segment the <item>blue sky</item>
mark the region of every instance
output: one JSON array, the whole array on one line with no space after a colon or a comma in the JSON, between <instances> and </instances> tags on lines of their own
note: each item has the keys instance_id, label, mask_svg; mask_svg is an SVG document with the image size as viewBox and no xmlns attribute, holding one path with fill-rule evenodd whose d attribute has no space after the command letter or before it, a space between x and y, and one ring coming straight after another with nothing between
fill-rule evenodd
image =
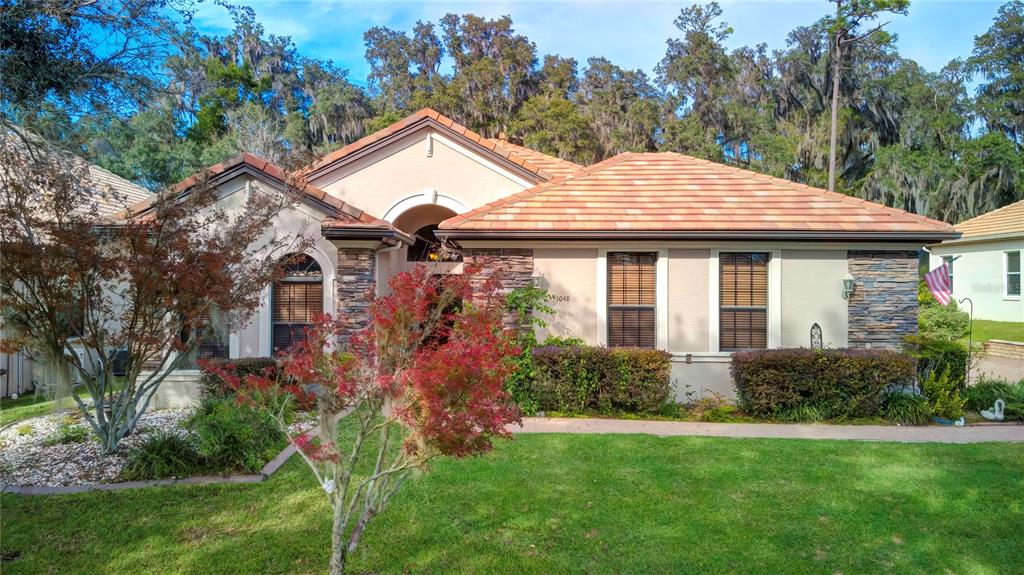
<instances>
[{"instance_id":1,"label":"blue sky","mask_svg":"<svg viewBox=\"0 0 1024 575\"><path fill-rule=\"evenodd\" d=\"M666 38L679 36L672 22L686 2L565 0L561 1L425 2L386 2L326 0L250 0L259 20L270 33L291 36L302 54L328 59L351 71L351 79L363 85L368 69L363 54L362 33L375 24L408 31L417 20L436 21L447 12L470 13L491 17L510 14L517 29L536 43L539 56L550 53L576 58L582 65L589 56L604 56L623 67L640 68L650 73L664 54ZM936 72L953 58L969 56L975 36L988 30L1001 2L984 0L912 0L909 17L894 16L888 29L898 34L900 53ZM796 26L810 24L835 8L825 0L720 0L726 20L735 32L728 42L729 48L765 42L770 49L784 47L786 34ZM232 27L224 9L209 4L199 4L195 22L202 32L221 35Z\"/></svg>"}]
</instances>

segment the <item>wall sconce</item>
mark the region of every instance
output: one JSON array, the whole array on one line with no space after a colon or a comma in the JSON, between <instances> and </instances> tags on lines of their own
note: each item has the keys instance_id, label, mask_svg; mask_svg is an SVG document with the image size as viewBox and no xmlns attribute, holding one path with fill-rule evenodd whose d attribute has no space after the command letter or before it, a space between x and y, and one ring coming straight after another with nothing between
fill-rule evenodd
<instances>
[{"instance_id":1,"label":"wall sconce","mask_svg":"<svg viewBox=\"0 0 1024 575\"><path fill-rule=\"evenodd\" d=\"M855 279L851 274L847 273L843 279L843 299L848 299L853 292L854 291Z\"/></svg>"}]
</instances>

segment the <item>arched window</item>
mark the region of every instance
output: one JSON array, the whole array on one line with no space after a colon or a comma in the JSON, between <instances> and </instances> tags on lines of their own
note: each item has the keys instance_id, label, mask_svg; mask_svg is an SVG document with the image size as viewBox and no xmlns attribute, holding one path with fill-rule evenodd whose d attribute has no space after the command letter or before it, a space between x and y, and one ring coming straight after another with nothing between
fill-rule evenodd
<instances>
[{"instance_id":1,"label":"arched window","mask_svg":"<svg viewBox=\"0 0 1024 575\"><path fill-rule=\"evenodd\" d=\"M287 255L285 266L285 275L273 286L272 301L272 345L276 353L284 352L293 345L304 340L306 330L311 326L315 316L323 312L323 273L319 264L311 256L304 254Z\"/></svg>"},{"instance_id":2,"label":"arched window","mask_svg":"<svg viewBox=\"0 0 1024 575\"><path fill-rule=\"evenodd\" d=\"M440 240L434 235L439 226L435 224L431 224L422 227L414 233L415 243L407 249L407 261L414 262L441 261L462 261L461 254L444 250L443 251Z\"/></svg>"}]
</instances>

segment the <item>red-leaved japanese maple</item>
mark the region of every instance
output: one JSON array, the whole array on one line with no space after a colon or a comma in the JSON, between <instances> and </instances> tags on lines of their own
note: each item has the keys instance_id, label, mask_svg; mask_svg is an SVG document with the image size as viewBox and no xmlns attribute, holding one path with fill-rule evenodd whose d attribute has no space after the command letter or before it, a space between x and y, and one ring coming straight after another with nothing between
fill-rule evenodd
<instances>
[{"instance_id":1,"label":"red-leaved japanese maple","mask_svg":"<svg viewBox=\"0 0 1024 575\"><path fill-rule=\"evenodd\" d=\"M512 368L509 358L516 352L508 334L501 329L501 303L494 280L481 280L469 265L464 275L432 276L424 265L392 277L390 294L371 301L369 326L343 344L338 341L342 323L327 316L320 317L304 342L297 344L283 356L277 381L259 375L240 378L232 374L230 366L204 365L236 390L240 399L257 404L274 415L326 493L333 513L331 574L342 574L347 556L355 550L369 521L382 511L404 482L436 456L471 456L490 450L494 438L508 436L507 426L520 419L502 384ZM291 427L286 415L291 404L315 400L315 422Z\"/></svg>"}]
</instances>

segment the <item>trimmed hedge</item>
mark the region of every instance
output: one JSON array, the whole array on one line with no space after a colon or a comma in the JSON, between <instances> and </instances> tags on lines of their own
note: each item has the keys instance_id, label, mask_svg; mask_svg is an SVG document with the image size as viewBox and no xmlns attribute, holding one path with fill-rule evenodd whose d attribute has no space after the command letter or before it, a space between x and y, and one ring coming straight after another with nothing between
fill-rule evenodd
<instances>
[{"instance_id":1,"label":"trimmed hedge","mask_svg":"<svg viewBox=\"0 0 1024 575\"><path fill-rule=\"evenodd\" d=\"M866 417L879 415L888 390L914 385L916 372L915 359L905 354L884 350L856 349L816 349L796 348L737 352L733 354L731 370L740 406L754 416L767 417L793 412L805 407L813 407L825 418L850 417Z\"/></svg>"},{"instance_id":2,"label":"trimmed hedge","mask_svg":"<svg viewBox=\"0 0 1024 575\"><path fill-rule=\"evenodd\" d=\"M233 364L235 375L242 377L246 375L263 375L268 368L272 368L271 378L275 377L278 365L275 359L268 357L249 357L233 359L212 359L207 362L221 367ZM203 369L200 380L200 397L205 398L222 398L235 396L235 392L219 377Z\"/></svg>"},{"instance_id":3,"label":"trimmed hedge","mask_svg":"<svg viewBox=\"0 0 1024 575\"><path fill-rule=\"evenodd\" d=\"M610 348L583 346L549 346L535 349L533 353L535 368L531 395L536 399L539 410L578 413L609 412L655 413L670 396L670 354L657 350L634 348Z\"/></svg>"}]
</instances>

